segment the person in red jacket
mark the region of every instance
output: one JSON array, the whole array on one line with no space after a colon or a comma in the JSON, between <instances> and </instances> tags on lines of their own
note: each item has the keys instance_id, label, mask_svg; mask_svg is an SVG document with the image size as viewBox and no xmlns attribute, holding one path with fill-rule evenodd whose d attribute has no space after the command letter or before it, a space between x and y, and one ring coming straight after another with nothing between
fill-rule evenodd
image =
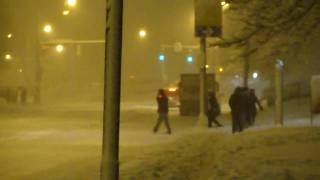
<instances>
[{"instance_id":1,"label":"person in red jacket","mask_svg":"<svg viewBox=\"0 0 320 180\"><path fill-rule=\"evenodd\" d=\"M157 122L153 130L155 134L158 130L160 125L161 124L163 120L167 129L167 133L170 134L171 134L171 129L169 124L168 115L168 97L166 95L164 90L159 88L158 93L156 98L158 106L158 111L157 111L159 116L158 117Z\"/></svg>"}]
</instances>

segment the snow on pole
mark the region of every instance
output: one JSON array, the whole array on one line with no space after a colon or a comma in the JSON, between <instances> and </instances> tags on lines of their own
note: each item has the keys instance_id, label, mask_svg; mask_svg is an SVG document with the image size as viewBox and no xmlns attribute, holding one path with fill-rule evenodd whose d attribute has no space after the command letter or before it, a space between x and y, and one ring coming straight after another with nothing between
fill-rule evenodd
<instances>
[{"instance_id":1,"label":"snow on pole","mask_svg":"<svg viewBox=\"0 0 320 180\"><path fill-rule=\"evenodd\" d=\"M106 15L107 19L106 36L105 76L104 95L104 104L103 127L102 157L101 162L101 173L100 180L119 180L119 130L120 108L120 91L121 69L121 58L122 36L122 27L123 5L123 0L107 0L107 8Z\"/></svg>"}]
</instances>

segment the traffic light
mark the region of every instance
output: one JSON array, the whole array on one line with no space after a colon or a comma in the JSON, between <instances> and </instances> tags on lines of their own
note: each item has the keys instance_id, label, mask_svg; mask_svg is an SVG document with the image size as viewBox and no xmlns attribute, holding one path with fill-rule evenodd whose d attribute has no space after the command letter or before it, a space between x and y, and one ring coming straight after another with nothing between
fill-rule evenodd
<instances>
[{"instance_id":1,"label":"traffic light","mask_svg":"<svg viewBox=\"0 0 320 180\"><path fill-rule=\"evenodd\" d=\"M186 61L189 63L193 63L193 56L192 55L188 55L186 58Z\"/></svg>"},{"instance_id":2,"label":"traffic light","mask_svg":"<svg viewBox=\"0 0 320 180\"><path fill-rule=\"evenodd\" d=\"M165 61L166 58L164 54L160 53L162 54L159 54L158 60L161 62Z\"/></svg>"},{"instance_id":3,"label":"traffic light","mask_svg":"<svg viewBox=\"0 0 320 180\"><path fill-rule=\"evenodd\" d=\"M259 77L259 73L258 72L254 72L252 75L253 78L256 79Z\"/></svg>"}]
</instances>

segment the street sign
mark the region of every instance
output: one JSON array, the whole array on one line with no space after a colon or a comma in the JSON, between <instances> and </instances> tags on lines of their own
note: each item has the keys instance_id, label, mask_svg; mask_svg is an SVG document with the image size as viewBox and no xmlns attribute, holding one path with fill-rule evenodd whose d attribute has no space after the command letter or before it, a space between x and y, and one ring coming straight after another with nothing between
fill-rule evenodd
<instances>
[{"instance_id":1,"label":"street sign","mask_svg":"<svg viewBox=\"0 0 320 180\"><path fill-rule=\"evenodd\" d=\"M222 10L221 1L219 0L194 0L195 12L195 33L196 37L220 37L222 34Z\"/></svg>"}]
</instances>

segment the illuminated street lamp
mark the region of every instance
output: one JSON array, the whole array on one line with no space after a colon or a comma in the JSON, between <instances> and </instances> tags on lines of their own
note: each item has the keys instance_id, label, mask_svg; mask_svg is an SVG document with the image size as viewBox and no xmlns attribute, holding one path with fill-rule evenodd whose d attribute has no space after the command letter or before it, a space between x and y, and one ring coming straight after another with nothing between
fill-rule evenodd
<instances>
[{"instance_id":1,"label":"illuminated street lamp","mask_svg":"<svg viewBox=\"0 0 320 180\"><path fill-rule=\"evenodd\" d=\"M230 4L225 2L224 0L223 2L222 0L221 5L223 9L224 10L228 9L230 6Z\"/></svg>"},{"instance_id":2,"label":"illuminated street lamp","mask_svg":"<svg viewBox=\"0 0 320 180\"><path fill-rule=\"evenodd\" d=\"M221 67L219 69L220 74L221 73L225 70Z\"/></svg>"},{"instance_id":3,"label":"illuminated street lamp","mask_svg":"<svg viewBox=\"0 0 320 180\"><path fill-rule=\"evenodd\" d=\"M205 68L208 69L211 67L207 64L206 66L205 64Z\"/></svg>"},{"instance_id":4,"label":"illuminated street lamp","mask_svg":"<svg viewBox=\"0 0 320 180\"><path fill-rule=\"evenodd\" d=\"M44 26L43 31L46 33L51 33L52 31L52 26L49 24L48 24Z\"/></svg>"},{"instance_id":5,"label":"illuminated street lamp","mask_svg":"<svg viewBox=\"0 0 320 180\"><path fill-rule=\"evenodd\" d=\"M65 16L69 15L70 13L70 11L68 10L64 10L62 14Z\"/></svg>"},{"instance_id":6,"label":"illuminated street lamp","mask_svg":"<svg viewBox=\"0 0 320 180\"><path fill-rule=\"evenodd\" d=\"M72 7L76 6L77 2L77 0L67 0L66 3L68 6Z\"/></svg>"},{"instance_id":7,"label":"illuminated street lamp","mask_svg":"<svg viewBox=\"0 0 320 180\"><path fill-rule=\"evenodd\" d=\"M11 60L12 58L13 57L9 54L6 54L5 57L6 60Z\"/></svg>"},{"instance_id":8,"label":"illuminated street lamp","mask_svg":"<svg viewBox=\"0 0 320 180\"><path fill-rule=\"evenodd\" d=\"M64 46L60 44L56 46L56 50L58 53L62 53L64 50Z\"/></svg>"},{"instance_id":9,"label":"illuminated street lamp","mask_svg":"<svg viewBox=\"0 0 320 180\"><path fill-rule=\"evenodd\" d=\"M260 76L259 75L257 72L254 72L252 75L253 78L256 79Z\"/></svg>"},{"instance_id":10,"label":"illuminated street lamp","mask_svg":"<svg viewBox=\"0 0 320 180\"><path fill-rule=\"evenodd\" d=\"M10 39L11 39L13 35L10 33L8 35L7 33L7 38Z\"/></svg>"},{"instance_id":11,"label":"illuminated street lamp","mask_svg":"<svg viewBox=\"0 0 320 180\"><path fill-rule=\"evenodd\" d=\"M145 38L147 33L146 32L145 30L140 30L139 33L139 37L141 38Z\"/></svg>"}]
</instances>

